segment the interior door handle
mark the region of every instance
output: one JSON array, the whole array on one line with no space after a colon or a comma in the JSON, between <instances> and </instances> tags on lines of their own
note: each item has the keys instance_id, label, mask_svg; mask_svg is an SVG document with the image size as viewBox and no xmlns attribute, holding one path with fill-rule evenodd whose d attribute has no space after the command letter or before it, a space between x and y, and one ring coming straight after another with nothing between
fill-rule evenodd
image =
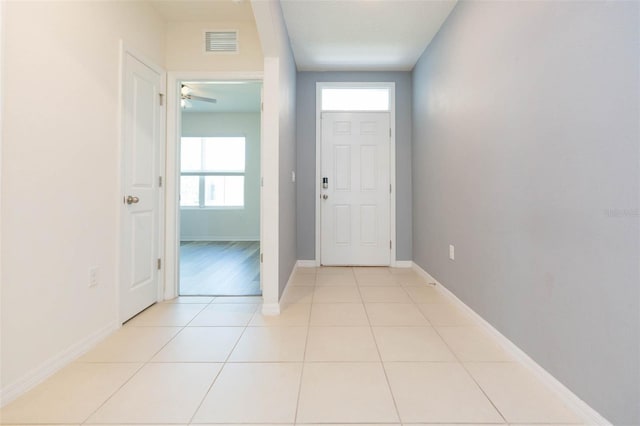
<instances>
[{"instance_id":1,"label":"interior door handle","mask_svg":"<svg viewBox=\"0 0 640 426\"><path fill-rule=\"evenodd\" d=\"M128 195L125 200L127 204L135 204L139 202L139 197Z\"/></svg>"}]
</instances>

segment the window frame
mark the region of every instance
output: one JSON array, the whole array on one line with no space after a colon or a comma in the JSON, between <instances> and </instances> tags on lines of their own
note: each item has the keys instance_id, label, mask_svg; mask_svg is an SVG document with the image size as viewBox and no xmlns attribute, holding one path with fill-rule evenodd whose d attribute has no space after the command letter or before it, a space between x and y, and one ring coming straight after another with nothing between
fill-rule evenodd
<instances>
[{"instance_id":1,"label":"window frame","mask_svg":"<svg viewBox=\"0 0 640 426\"><path fill-rule=\"evenodd\" d=\"M361 83L337 83L335 84L327 84L318 88L319 94L318 104L321 112L390 112L392 107L392 88L388 86L384 86L375 84ZM355 108L351 107L341 108L325 108L325 91L332 91L336 92L343 91L379 91L386 92L387 103L385 108Z\"/></svg>"},{"instance_id":2,"label":"window frame","mask_svg":"<svg viewBox=\"0 0 640 426\"><path fill-rule=\"evenodd\" d=\"M187 206L181 204L180 194L181 194L182 185L180 182L178 190L179 208L186 210L244 210L246 207L246 184L247 144L246 135L227 135L223 136L181 136L179 150L179 183L182 176L195 176L199 177L198 192L198 206L192 205ZM244 146L244 171L225 171L221 172L209 171L182 171L182 139L186 138L193 139L200 139L201 159L201 164L204 164L204 155L205 147L204 140L209 139L238 138L243 140ZM241 176L244 178L243 183L243 205L216 206L209 206L205 204L205 178L208 176Z\"/></svg>"}]
</instances>

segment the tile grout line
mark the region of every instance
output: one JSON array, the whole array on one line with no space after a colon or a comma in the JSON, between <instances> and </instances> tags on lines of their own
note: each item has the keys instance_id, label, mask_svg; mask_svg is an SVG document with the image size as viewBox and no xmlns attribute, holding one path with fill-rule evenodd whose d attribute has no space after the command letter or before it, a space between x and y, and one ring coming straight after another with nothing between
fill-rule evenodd
<instances>
[{"instance_id":1,"label":"tile grout line","mask_svg":"<svg viewBox=\"0 0 640 426\"><path fill-rule=\"evenodd\" d=\"M113 392L94 410L79 424L82 425L88 424L89 419L94 415L123 388L147 365L147 361L140 364L140 365L127 380L126 380ZM110 364L117 364L115 363L107 363Z\"/></svg>"},{"instance_id":2,"label":"tile grout line","mask_svg":"<svg viewBox=\"0 0 640 426\"><path fill-rule=\"evenodd\" d=\"M307 320L307 331L305 339L305 344L303 354L302 365L301 369L295 408L294 416L293 420L295 425L298 421L298 417L300 402L303 379L304 379L304 374L306 363L307 350L310 330L311 324L311 317L313 309L313 301L315 296L315 292L317 281L317 270L316 273L316 278L313 291L311 297L311 301L309 311L309 316Z\"/></svg>"},{"instance_id":3,"label":"tile grout line","mask_svg":"<svg viewBox=\"0 0 640 426\"><path fill-rule=\"evenodd\" d=\"M151 360L171 342L192 322L194 318L200 314L206 307L213 302L213 300L208 303L199 311L183 326L164 326L168 328L171 327L179 328L176 334L163 345L146 360L141 363L139 368L109 396L82 422L79 424L85 425L93 415L94 415L102 408L137 375L143 368L152 363ZM144 326L140 326L130 325L130 327L144 328ZM109 362L106 364L121 364L123 363ZM178 305L177 303L175 304L165 304L168 305ZM155 326L146 326L150 328Z\"/></svg>"},{"instance_id":4,"label":"tile grout line","mask_svg":"<svg viewBox=\"0 0 640 426\"><path fill-rule=\"evenodd\" d=\"M181 363L179 362L152 362L153 359L168 345L176 339L179 334L189 327L193 328L200 327L212 328L223 327L242 327L242 330L232 347L222 363L218 362L202 361L208 364L214 363L222 365L216 374L188 423L193 424L194 419L225 367L234 363L229 360L249 327L257 327L250 324L259 314L260 303L251 317L243 326L230 326L226 325L212 326L190 326L194 319L210 306L214 304L215 296L209 303L197 303L204 306L183 326L165 326L178 329L176 333L145 361L139 362L87 362L83 364L106 364L110 365L131 364L139 364L138 368L134 370L130 377L127 379L100 404L83 422L73 424L87 425L90 418L96 414L106 404L139 374L142 369L149 365L155 364L174 363ZM505 417L470 372L466 365L443 337L438 329L420 308L423 303L419 303L418 301L422 295L418 292L416 295L410 294L405 286L400 285L404 292L409 295L410 301L408 304L415 306L428 323L449 350L457 362L480 390L501 417L505 423L508 423ZM375 344L379 359L378 361L372 361L371 363L381 364L392 398L398 419L395 423L404 425L419 424L414 422L405 423L401 421L400 413L398 407L395 396L391 387L385 366L385 362L382 358L379 345L371 323L371 319L362 296L360 281L359 282L357 275L355 276L357 291L360 297L360 302L353 303L349 302L345 303L331 302L329 304L347 304L362 305L364 309L369 329ZM322 304L315 303L315 293L318 286L314 284L309 304L309 314L306 320L306 324L307 332L305 341L294 418L290 426L297 425L305 425L298 422L298 416L300 407L302 383L306 364L313 364L313 361L307 361L307 353L309 337L309 333L311 328L311 317L314 307ZM446 363L454 363L451 361L403 361L407 363L423 363L427 364ZM509 361L484 361L490 363L505 363L521 365L521 362L511 360ZM153 325L141 326L132 325L128 327L141 329L150 328L161 328L162 326L155 326ZM298 361L274 361L265 363L276 364L298 363ZM408 286L414 288L429 288L428 284L422 282L421 284ZM238 364L251 364L262 363L259 361L254 362L248 361L246 362L238 362ZM442 326L439 328L456 327L460 327L456 325L451 325L447 326ZM326 421L325 425L335 425L336 423ZM336 363L349 363L349 361L333 361ZM402 361L389 361L389 363L402 363ZM470 363L481 363L482 361L467 361ZM337 327L348 327L350 326L342 324ZM398 327L391 325L389 326L375 326L378 327ZM354 268L351 268L351 273L355 275ZM550 423L539 423L542 425L550 425ZM362 361L350 361L353 363L359 363ZM178 303L166 305L180 305ZM313 274L317 278L317 272ZM351 423L355 426L359 423ZM378 302L381 303L391 303L389 302ZM193 362L186 362L192 365ZM436 302L433 304L441 304Z\"/></svg>"},{"instance_id":5,"label":"tile grout line","mask_svg":"<svg viewBox=\"0 0 640 426\"><path fill-rule=\"evenodd\" d=\"M456 359L458 363L475 384L489 402L500 416L503 420L505 424L509 424L505 416L498 408L493 401L473 376L467 368L464 362L460 359L458 355L448 343L440 333L436 326L432 327L436 333L444 343Z\"/></svg>"},{"instance_id":6,"label":"tile grout line","mask_svg":"<svg viewBox=\"0 0 640 426\"><path fill-rule=\"evenodd\" d=\"M141 372L143 368L150 364L152 359L184 330L188 325L184 325L182 326L164 326L167 327L173 327L180 328L177 333L172 336L164 345L150 356L147 360L140 363L140 367L136 369L132 375L126 380L113 392L94 410L79 424L85 425L93 415L94 415L103 407L135 377ZM197 312L187 324L189 324L204 308ZM107 362L103 364L123 364L125 363L111 362ZM129 327L145 328L143 326L131 325ZM130 363L134 365L138 363ZM156 305L160 305L157 302Z\"/></svg>"},{"instance_id":7,"label":"tile grout line","mask_svg":"<svg viewBox=\"0 0 640 426\"><path fill-rule=\"evenodd\" d=\"M191 425L196 415L201 408L205 400L219 377L229 362L231 355L236 348L250 324L251 321L258 311L258 307L254 313L254 314L247 322L232 348L231 349L222 363L222 365L204 394L203 395L198 405L194 411L187 424Z\"/></svg>"},{"instance_id":8,"label":"tile grout line","mask_svg":"<svg viewBox=\"0 0 640 426\"><path fill-rule=\"evenodd\" d=\"M88 424L89 419L94 415L102 408L138 374L143 368L149 364L149 360L153 358L159 351L157 351L146 361L139 363L140 365L127 380L126 380L113 392L94 410L79 424L83 425ZM109 362L103 364L123 364L125 363ZM175 337L184 327L179 331L169 341L173 340ZM129 363L132 364L139 364L137 363ZM162 347L166 346L166 344Z\"/></svg>"},{"instance_id":9,"label":"tile grout line","mask_svg":"<svg viewBox=\"0 0 640 426\"><path fill-rule=\"evenodd\" d=\"M500 416L503 420L505 424L509 424L508 423L505 417L480 385L471 374L457 354L451 347L440 333L435 325L433 325L426 315L419 307L419 304L410 293L409 296L413 303L420 313L427 321L449 350L460 365L471 379ZM437 291L435 288L432 290ZM424 288L430 288L429 286Z\"/></svg>"},{"instance_id":10,"label":"tile grout line","mask_svg":"<svg viewBox=\"0 0 640 426\"><path fill-rule=\"evenodd\" d=\"M402 286L403 290L407 293L411 301L411 304L418 309L420 314L427 322L440 338L455 358L460 365L480 390L501 417L506 425L508 422L504 416L485 392L468 370L464 364L459 358L458 356L440 334L437 329L424 313L419 308L419 304L411 294ZM384 373L395 405L399 420L402 424L402 422L393 391L390 384L385 365L380 353L379 354L381 359ZM374 336L374 340L379 351L378 343L372 330ZM370 316L364 307L368 317ZM415 286L419 288L423 286Z\"/></svg>"},{"instance_id":11,"label":"tile grout line","mask_svg":"<svg viewBox=\"0 0 640 426\"><path fill-rule=\"evenodd\" d=\"M402 420L396 399L392 388L390 382L385 366L380 350L375 334L373 331L373 326L370 319L368 311L363 300L363 304L368 323L369 323L369 329L374 341L382 370L390 393L396 414L398 422L402 425Z\"/></svg>"}]
</instances>

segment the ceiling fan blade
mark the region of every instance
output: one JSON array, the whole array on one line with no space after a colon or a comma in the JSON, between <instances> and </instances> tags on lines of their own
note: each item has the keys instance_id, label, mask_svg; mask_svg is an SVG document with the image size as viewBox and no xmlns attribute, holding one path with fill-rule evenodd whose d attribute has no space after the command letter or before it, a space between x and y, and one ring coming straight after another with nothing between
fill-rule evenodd
<instances>
[{"instance_id":1,"label":"ceiling fan blade","mask_svg":"<svg viewBox=\"0 0 640 426\"><path fill-rule=\"evenodd\" d=\"M193 95L190 94L183 97L187 98L186 99L198 101L202 101L212 103L217 103L217 99L204 97Z\"/></svg>"}]
</instances>

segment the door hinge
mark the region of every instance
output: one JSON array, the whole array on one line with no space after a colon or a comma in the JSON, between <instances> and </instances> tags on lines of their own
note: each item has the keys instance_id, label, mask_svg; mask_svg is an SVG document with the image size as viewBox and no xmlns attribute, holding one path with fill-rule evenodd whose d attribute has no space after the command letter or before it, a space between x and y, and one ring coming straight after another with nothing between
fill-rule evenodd
<instances>
[{"instance_id":1,"label":"door hinge","mask_svg":"<svg viewBox=\"0 0 640 426\"><path fill-rule=\"evenodd\" d=\"M390 240L389 248L392 249L392 241Z\"/></svg>"},{"instance_id":2,"label":"door hinge","mask_svg":"<svg viewBox=\"0 0 640 426\"><path fill-rule=\"evenodd\" d=\"M164 105L164 94L160 93L159 94L159 105L162 106Z\"/></svg>"},{"instance_id":3,"label":"door hinge","mask_svg":"<svg viewBox=\"0 0 640 426\"><path fill-rule=\"evenodd\" d=\"M392 184L390 184L389 187L390 193L392 193Z\"/></svg>"},{"instance_id":4,"label":"door hinge","mask_svg":"<svg viewBox=\"0 0 640 426\"><path fill-rule=\"evenodd\" d=\"M162 262L160 258L158 258L157 261L157 269L160 270L162 265Z\"/></svg>"},{"instance_id":5,"label":"door hinge","mask_svg":"<svg viewBox=\"0 0 640 426\"><path fill-rule=\"evenodd\" d=\"M263 113L264 109L264 102L261 102L261 110Z\"/></svg>"},{"instance_id":6,"label":"door hinge","mask_svg":"<svg viewBox=\"0 0 640 426\"><path fill-rule=\"evenodd\" d=\"M263 263L263 253L261 253L260 256L260 263Z\"/></svg>"},{"instance_id":7,"label":"door hinge","mask_svg":"<svg viewBox=\"0 0 640 426\"><path fill-rule=\"evenodd\" d=\"M393 129L389 128L389 136L391 139L392 135L392 130Z\"/></svg>"},{"instance_id":8,"label":"door hinge","mask_svg":"<svg viewBox=\"0 0 640 426\"><path fill-rule=\"evenodd\" d=\"M161 175L160 177L159 175L158 182L159 187L162 187L163 183L163 179Z\"/></svg>"}]
</instances>

